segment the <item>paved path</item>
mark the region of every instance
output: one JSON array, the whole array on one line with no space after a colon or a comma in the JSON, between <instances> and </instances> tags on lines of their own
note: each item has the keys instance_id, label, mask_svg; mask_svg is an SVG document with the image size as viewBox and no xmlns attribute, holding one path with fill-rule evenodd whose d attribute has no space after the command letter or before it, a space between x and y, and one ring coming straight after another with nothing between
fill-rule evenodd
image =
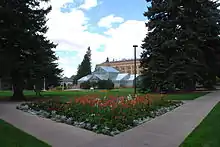
<instances>
[{"instance_id":1,"label":"paved path","mask_svg":"<svg viewBox=\"0 0 220 147\"><path fill-rule=\"evenodd\" d=\"M58 123L51 120L32 115L28 113L26 113L16 109L16 105L19 103L0 103L0 119L2 119L32 135L41 140L46 142L54 147L74 147L97 140L101 139L108 138L108 136L100 135L98 135L95 133L69 125L62 123Z\"/></svg>"},{"instance_id":2,"label":"paved path","mask_svg":"<svg viewBox=\"0 0 220 147\"><path fill-rule=\"evenodd\" d=\"M162 116L156 118L144 124L120 134L114 137L109 137L102 135L97 135L91 132L71 126L64 124L54 122L50 120L37 117L20 111L15 109L16 104L6 103L0 104L0 117L10 123L42 140L46 141L54 147L119 147L178 147L179 145L188 135L203 119L220 100L220 91L217 91L204 96L200 98L193 101L188 101L182 106L178 108L173 111L169 112Z\"/></svg>"},{"instance_id":3,"label":"paved path","mask_svg":"<svg viewBox=\"0 0 220 147\"><path fill-rule=\"evenodd\" d=\"M188 101L182 106L178 108L173 111L169 112L146 123L137 127L120 134L110 140L109 139L105 139L99 142L95 141L92 144L80 146L81 147L178 147L184 140L193 130L204 118L211 110L220 100L220 91L211 93L193 101Z\"/></svg>"}]
</instances>

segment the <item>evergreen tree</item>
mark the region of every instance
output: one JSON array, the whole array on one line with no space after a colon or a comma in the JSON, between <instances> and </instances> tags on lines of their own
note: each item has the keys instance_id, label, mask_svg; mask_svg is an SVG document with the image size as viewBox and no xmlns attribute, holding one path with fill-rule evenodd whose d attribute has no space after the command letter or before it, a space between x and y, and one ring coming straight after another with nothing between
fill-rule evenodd
<instances>
[{"instance_id":1,"label":"evergreen tree","mask_svg":"<svg viewBox=\"0 0 220 147\"><path fill-rule=\"evenodd\" d=\"M85 55L84 54L84 58L80 66L80 71L79 69L80 74L79 72L79 78L80 78L89 74L91 74L91 52L90 47L89 47Z\"/></svg>"},{"instance_id":2,"label":"evergreen tree","mask_svg":"<svg viewBox=\"0 0 220 147\"><path fill-rule=\"evenodd\" d=\"M216 67L219 67L218 59L215 54L219 53L219 36L219 16L218 4L209 0L204 0L200 1L196 0L175 0L177 1L169 0L152 0L151 2L152 6L148 8L148 12L143 13L150 20L145 24L148 28L149 32L143 42L144 42L142 46L143 50L141 57L141 66L143 69L144 80L145 80L143 87L147 87L152 90L159 89L171 89L175 87L183 89L194 89L197 82L209 87L213 85L213 80L217 73Z\"/></svg>"},{"instance_id":3,"label":"evergreen tree","mask_svg":"<svg viewBox=\"0 0 220 147\"><path fill-rule=\"evenodd\" d=\"M183 45L180 47L184 50L188 57L191 57L192 63L192 68L196 70L195 78L193 83L197 82L203 85L207 88L212 88L215 83L215 79L218 72L217 70L219 66L219 62L217 56L219 53L219 48L220 42L219 33L220 29L219 25L220 15L218 8L219 4L210 0L194 0L190 1L180 1L179 7L182 6L181 12L179 16L179 24L181 27L180 31L177 33L177 37L179 40L179 45Z\"/></svg>"},{"instance_id":4,"label":"evergreen tree","mask_svg":"<svg viewBox=\"0 0 220 147\"><path fill-rule=\"evenodd\" d=\"M81 65L79 63L77 70L77 72L73 79L73 84L77 84L77 80L81 78L79 78L80 76L80 74L81 70L80 72L81 68Z\"/></svg>"},{"instance_id":5,"label":"evergreen tree","mask_svg":"<svg viewBox=\"0 0 220 147\"><path fill-rule=\"evenodd\" d=\"M51 75L58 78L61 71L54 62L57 58L54 53L51 49L57 46L51 42L44 35L48 29L46 25L46 16L51 10L51 6L45 9L40 7L40 2L47 2L50 0L25 0L27 1L19 0L16 1L12 0L2 0L0 3L0 14L1 18L0 23L0 76L10 76L12 80L13 90L13 94L12 99L24 99L23 90L25 86L25 79L29 79L39 81L45 77Z\"/></svg>"},{"instance_id":6,"label":"evergreen tree","mask_svg":"<svg viewBox=\"0 0 220 147\"><path fill-rule=\"evenodd\" d=\"M91 50L89 46L86 53L84 56L83 60L79 66L78 67L77 73L73 81L74 84L77 84L77 80L87 75L91 74Z\"/></svg>"},{"instance_id":7,"label":"evergreen tree","mask_svg":"<svg viewBox=\"0 0 220 147\"><path fill-rule=\"evenodd\" d=\"M106 63L110 62L109 61L109 58L107 56Z\"/></svg>"}]
</instances>

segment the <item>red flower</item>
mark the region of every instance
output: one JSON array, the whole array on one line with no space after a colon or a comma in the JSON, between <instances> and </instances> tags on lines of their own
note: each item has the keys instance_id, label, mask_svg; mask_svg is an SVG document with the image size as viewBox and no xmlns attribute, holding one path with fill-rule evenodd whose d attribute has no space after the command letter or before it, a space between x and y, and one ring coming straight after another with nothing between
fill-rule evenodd
<instances>
[{"instance_id":1,"label":"red flower","mask_svg":"<svg viewBox=\"0 0 220 147\"><path fill-rule=\"evenodd\" d=\"M56 108L48 108L48 111L52 111L57 110Z\"/></svg>"}]
</instances>

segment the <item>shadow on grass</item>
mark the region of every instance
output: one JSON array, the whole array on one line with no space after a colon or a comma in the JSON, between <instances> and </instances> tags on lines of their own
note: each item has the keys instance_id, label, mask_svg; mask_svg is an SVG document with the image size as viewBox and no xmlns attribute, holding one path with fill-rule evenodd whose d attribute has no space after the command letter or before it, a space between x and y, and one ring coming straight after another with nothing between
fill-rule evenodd
<instances>
[{"instance_id":1,"label":"shadow on grass","mask_svg":"<svg viewBox=\"0 0 220 147\"><path fill-rule=\"evenodd\" d=\"M0 119L0 146L3 147L51 147L51 146L44 142L39 140L36 138L26 133L6 122Z\"/></svg>"},{"instance_id":2,"label":"shadow on grass","mask_svg":"<svg viewBox=\"0 0 220 147\"><path fill-rule=\"evenodd\" d=\"M109 96L128 96L129 94L133 94L133 93L132 89L115 89L111 90L98 90L92 91L88 90L80 91L53 91L41 92L42 96L36 96L34 92L32 91L24 91L24 95L25 95L27 99L26 101L30 101L41 100L51 99L65 101L69 101L75 99L75 98L87 95L96 95L100 97ZM166 94L165 95L165 99L172 100L193 100L206 94L210 92L204 91L196 91L192 92L180 91L176 91L178 92L174 92ZM10 97L12 94L13 93L9 91L3 92L5 91L0 91L0 102L3 101L10 101ZM146 94L149 95L151 97L159 97L162 95L159 93L150 93ZM141 95L147 95L145 94L138 94Z\"/></svg>"}]
</instances>

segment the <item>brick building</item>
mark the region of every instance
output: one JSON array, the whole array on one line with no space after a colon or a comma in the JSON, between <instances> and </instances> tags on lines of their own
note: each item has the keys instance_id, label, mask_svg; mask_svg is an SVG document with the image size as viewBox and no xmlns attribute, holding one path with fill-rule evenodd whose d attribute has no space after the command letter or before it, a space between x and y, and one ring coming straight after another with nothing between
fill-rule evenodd
<instances>
[{"instance_id":1,"label":"brick building","mask_svg":"<svg viewBox=\"0 0 220 147\"><path fill-rule=\"evenodd\" d=\"M125 60L113 61L106 62L99 64L95 65L98 66L110 66L117 69L118 70L122 73L125 73L134 74L134 60L132 59L128 59L130 60L123 59ZM140 59L137 59L136 61L137 69L136 71L138 72L136 73L140 75L141 70L140 65Z\"/></svg>"}]
</instances>

